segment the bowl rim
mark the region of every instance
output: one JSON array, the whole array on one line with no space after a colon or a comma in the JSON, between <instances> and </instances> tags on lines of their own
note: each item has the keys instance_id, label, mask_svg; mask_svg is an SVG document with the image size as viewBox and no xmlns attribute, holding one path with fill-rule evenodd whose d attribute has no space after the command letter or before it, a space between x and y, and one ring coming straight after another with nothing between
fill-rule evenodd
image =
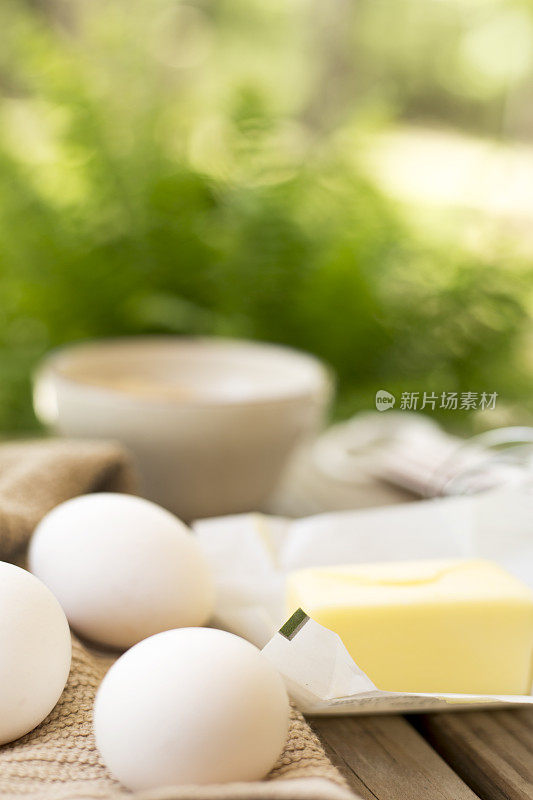
<instances>
[{"instance_id":1,"label":"bowl rim","mask_svg":"<svg viewBox=\"0 0 533 800\"><path fill-rule=\"evenodd\" d=\"M218 336L154 335L108 337L82 340L54 348L46 354L32 375L33 389L33 402L36 413L40 417L36 396L45 381L77 388L100 400L121 401L130 404L194 409L199 408L228 408L269 406L305 399L321 399L327 402L333 394L335 383L333 369L315 355L286 345L259 340ZM61 367L64 360L78 351L88 351L115 347L127 349L140 345L152 345L156 347L162 344L169 346L184 344L202 347L206 346L224 349L231 347L281 354L309 368L308 386L298 386L280 391L275 388L264 391L255 398L252 394L243 398L233 397L228 398L206 397L190 399L176 397L172 398L138 394L134 391L81 380L66 373Z\"/></svg>"}]
</instances>

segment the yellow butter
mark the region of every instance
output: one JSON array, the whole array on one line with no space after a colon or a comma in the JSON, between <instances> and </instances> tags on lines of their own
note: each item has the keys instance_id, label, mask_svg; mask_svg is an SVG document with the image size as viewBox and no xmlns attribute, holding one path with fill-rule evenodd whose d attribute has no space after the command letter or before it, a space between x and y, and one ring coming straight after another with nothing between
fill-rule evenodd
<instances>
[{"instance_id":1,"label":"yellow butter","mask_svg":"<svg viewBox=\"0 0 533 800\"><path fill-rule=\"evenodd\" d=\"M317 622L338 633L352 657L380 689L393 691L492 694L527 694L531 690L533 651L533 592L493 562L478 560L449 560L357 565L308 569L292 572L287 579L288 611L292 612L300 607Z\"/></svg>"}]
</instances>

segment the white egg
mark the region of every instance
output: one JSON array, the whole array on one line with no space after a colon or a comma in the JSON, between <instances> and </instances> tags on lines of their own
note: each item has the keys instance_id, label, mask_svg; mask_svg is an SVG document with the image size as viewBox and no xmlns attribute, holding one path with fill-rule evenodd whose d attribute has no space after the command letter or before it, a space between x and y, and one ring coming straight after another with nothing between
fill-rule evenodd
<instances>
[{"instance_id":1,"label":"white egg","mask_svg":"<svg viewBox=\"0 0 533 800\"><path fill-rule=\"evenodd\" d=\"M0 745L14 740L34 729L54 708L65 686L69 673L71 657L71 637L66 617L55 597L41 582L27 571L8 563L0 562Z\"/></svg>"},{"instance_id":2,"label":"white egg","mask_svg":"<svg viewBox=\"0 0 533 800\"><path fill-rule=\"evenodd\" d=\"M138 644L122 656L107 674L97 693L94 711L94 729L97 745L108 768L128 789L141 790L162 786L260 780L270 771L281 752L287 736L289 711L287 694L280 675L255 646L225 631L203 628L190 628L161 633Z\"/></svg>"},{"instance_id":3,"label":"white egg","mask_svg":"<svg viewBox=\"0 0 533 800\"><path fill-rule=\"evenodd\" d=\"M30 546L29 567L53 592L61 604L72 627L85 638L114 648L126 648L153 634L173 628L205 624L212 611L214 599L213 583L208 566L200 547L187 527L171 513L151 502L134 496L112 493L95 493L74 498L58 506L45 516L36 529Z\"/></svg>"}]
</instances>

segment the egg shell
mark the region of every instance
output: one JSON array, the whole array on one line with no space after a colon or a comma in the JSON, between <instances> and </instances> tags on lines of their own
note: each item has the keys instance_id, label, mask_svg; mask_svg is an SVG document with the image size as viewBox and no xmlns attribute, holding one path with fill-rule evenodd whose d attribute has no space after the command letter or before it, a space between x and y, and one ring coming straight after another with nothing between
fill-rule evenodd
<instances>
[{"instance_id":1,"label":"egg shell","mask_svg":"<svg viewBox=\"0 0 533 800\"><path fill-rule=\"evenodd\" d=\"M0 745L12 741L29 732L44 720L57 703L67 681L71 659L71 638L68 623L59 603L47 587L27 571L9 563L0 562Z\"/></svg>"},{"instance_id":2,"label":"egg shell","mask_svg":"<svg viewBox=\"0 0 533 800\"><path fill-rule=\"evenodd\" d=\"M190 530L171 513L151 502L135 496L115 493L94 493L66 501L46 515L36 529L30 546L29 559L30 568L56 595L71 625L81 636L98 643L115 648L126 648L155 633L173 628L205 624L212 611L214 600L213 581L204 555Z\"/></svg>"},{"instance_id":3,"label":"egg shell","mask_svg":"<svg viewBox=\"0 0 533 800\"><path fill-rule=\"evenodd\" d=\"M260 780L268 774L282 751L288 731L289 707L287 693L280 675L256 647L243 639L223 631L203 628L190 628L161 633L138 644L122 656L107 673L97 693L94 711L94 729L97 745L106 764L115 777L131 790L143 790L162 786Z\"/></svg>"}]
</instances>

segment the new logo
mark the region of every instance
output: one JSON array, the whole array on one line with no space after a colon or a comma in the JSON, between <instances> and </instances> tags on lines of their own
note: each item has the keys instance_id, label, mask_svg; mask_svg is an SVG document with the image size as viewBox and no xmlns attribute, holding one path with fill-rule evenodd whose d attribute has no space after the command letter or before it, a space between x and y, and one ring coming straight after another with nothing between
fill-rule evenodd
<instances>
[{"instance_id":1,"label":"new logo","mask_svg":"<svg viewBox=\"0 0 533 800\"><path fill-rule=\"evenodd\" d=\"M394 407L396 400L394 395L385 390L379 390L376 392L375 399L376 409L379 411L385 411L390 409Z\"/></svg>"}]
</instances>

